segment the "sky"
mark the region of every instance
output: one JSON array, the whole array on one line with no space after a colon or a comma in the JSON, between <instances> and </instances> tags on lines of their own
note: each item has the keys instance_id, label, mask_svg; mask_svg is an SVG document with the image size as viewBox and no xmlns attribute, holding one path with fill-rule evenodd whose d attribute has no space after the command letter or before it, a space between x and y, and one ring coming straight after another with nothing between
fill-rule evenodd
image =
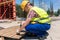
<instances>
[{"instance_id":1,"label":"sky","mask_svg":"<svg viewBox=\"0 0 60 40\"><path fill-rule=\"evenodd\" d=\"M53 3L53 7L54 11L57 11L60 7L60 0L46 0L42 0L42 3L40 5L41 6L45 8L46 9L50 8L50 1ZM35 6L39 6L39 2L39 0L34 0L34 2ZM22 0L16 0L16 4L21 4ZM29 0L31 1L33 0ZM42 4L43 4L43 5L42 6Z\"/></svg>"}]
</instances>

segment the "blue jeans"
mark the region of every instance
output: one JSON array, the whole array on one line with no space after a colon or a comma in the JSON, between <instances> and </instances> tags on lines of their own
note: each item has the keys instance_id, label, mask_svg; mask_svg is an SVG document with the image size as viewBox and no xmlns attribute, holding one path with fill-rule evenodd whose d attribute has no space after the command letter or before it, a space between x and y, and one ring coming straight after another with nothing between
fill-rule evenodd
<instances>
[{"instance_id":1,"label":"blue jeans","mask_svg":"<svg viewBox=\"0 0 60 40\"><path fill-rule=\"evenodd\" d=\"M35 23L37 24L29 24L25 27L26 31L33 33L37 35L41 35L40 36L45 34L47 30L51 29L50 28L50 24L45 24L47 23L43 24Z\"/></svg>"}]
</instances>

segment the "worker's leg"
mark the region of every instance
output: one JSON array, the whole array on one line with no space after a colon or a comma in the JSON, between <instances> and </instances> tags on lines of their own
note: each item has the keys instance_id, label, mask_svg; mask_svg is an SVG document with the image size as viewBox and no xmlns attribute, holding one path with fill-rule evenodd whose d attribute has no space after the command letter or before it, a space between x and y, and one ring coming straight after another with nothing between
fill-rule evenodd
<instances>
[{"instance_id":1,"label":"worker's leg","mask_svg":"<svg viewBox=\"0 0 60 40\"><path fill-rule=\"evenodd\" d=\"M37 35L41 35L45 34L48 29L50 29L50 25L46 24L41 24L35 23L37 24L31 24L27 25L25 29L27 30L25 31L28 31Z\"/></svg>"}]
</instances>

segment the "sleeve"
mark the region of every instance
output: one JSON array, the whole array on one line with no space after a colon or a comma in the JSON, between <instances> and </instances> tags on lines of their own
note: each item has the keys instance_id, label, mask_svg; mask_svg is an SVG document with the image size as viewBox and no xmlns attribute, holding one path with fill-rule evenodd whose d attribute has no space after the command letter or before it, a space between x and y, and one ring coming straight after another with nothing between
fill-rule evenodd
<instances>
[{"instance_id":1,"label":"sleeve","mask_svg":"<svg viewBox=\"0 0 60 40\"><path fill-rule=\"evenodd\" d=\"M27 18L33 18L34 17L36 13L32 10L32 11L29 12L27 16Z\"/></svg>"}]
</instances>

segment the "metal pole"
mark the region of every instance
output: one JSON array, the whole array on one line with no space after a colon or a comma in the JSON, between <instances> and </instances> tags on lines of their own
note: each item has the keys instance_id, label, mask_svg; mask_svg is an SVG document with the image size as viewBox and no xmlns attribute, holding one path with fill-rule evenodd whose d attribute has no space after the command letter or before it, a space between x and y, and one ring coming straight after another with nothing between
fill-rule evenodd
<instances>
[{"instance_id":1,"label":"metal pole","mask_svg":"<svg viewBox=\"0 0 60 40\"><path fill-rule=\"evenodd\" d=\"M34 5L34 0L32 0L32 4Z\"/></svg>"},{"instance_id":2,"label":"metal pole","mask_svg":"<svg viewBox=\"0 0 60 40\"><path fill-rule=\"evenodd\" d=\"M50 15L53 16L53 2L50 0Z\"/></svg>"},{"instance_id":3,"label":"metal pole","mask_svg":"<svg viewBox=\"0 0 60 40\"><path fill-rule=\"evenodd\" d=\"M16 20L16 7L15 0L13 0L13 19Z\"/></svg>"}]
</instances>

